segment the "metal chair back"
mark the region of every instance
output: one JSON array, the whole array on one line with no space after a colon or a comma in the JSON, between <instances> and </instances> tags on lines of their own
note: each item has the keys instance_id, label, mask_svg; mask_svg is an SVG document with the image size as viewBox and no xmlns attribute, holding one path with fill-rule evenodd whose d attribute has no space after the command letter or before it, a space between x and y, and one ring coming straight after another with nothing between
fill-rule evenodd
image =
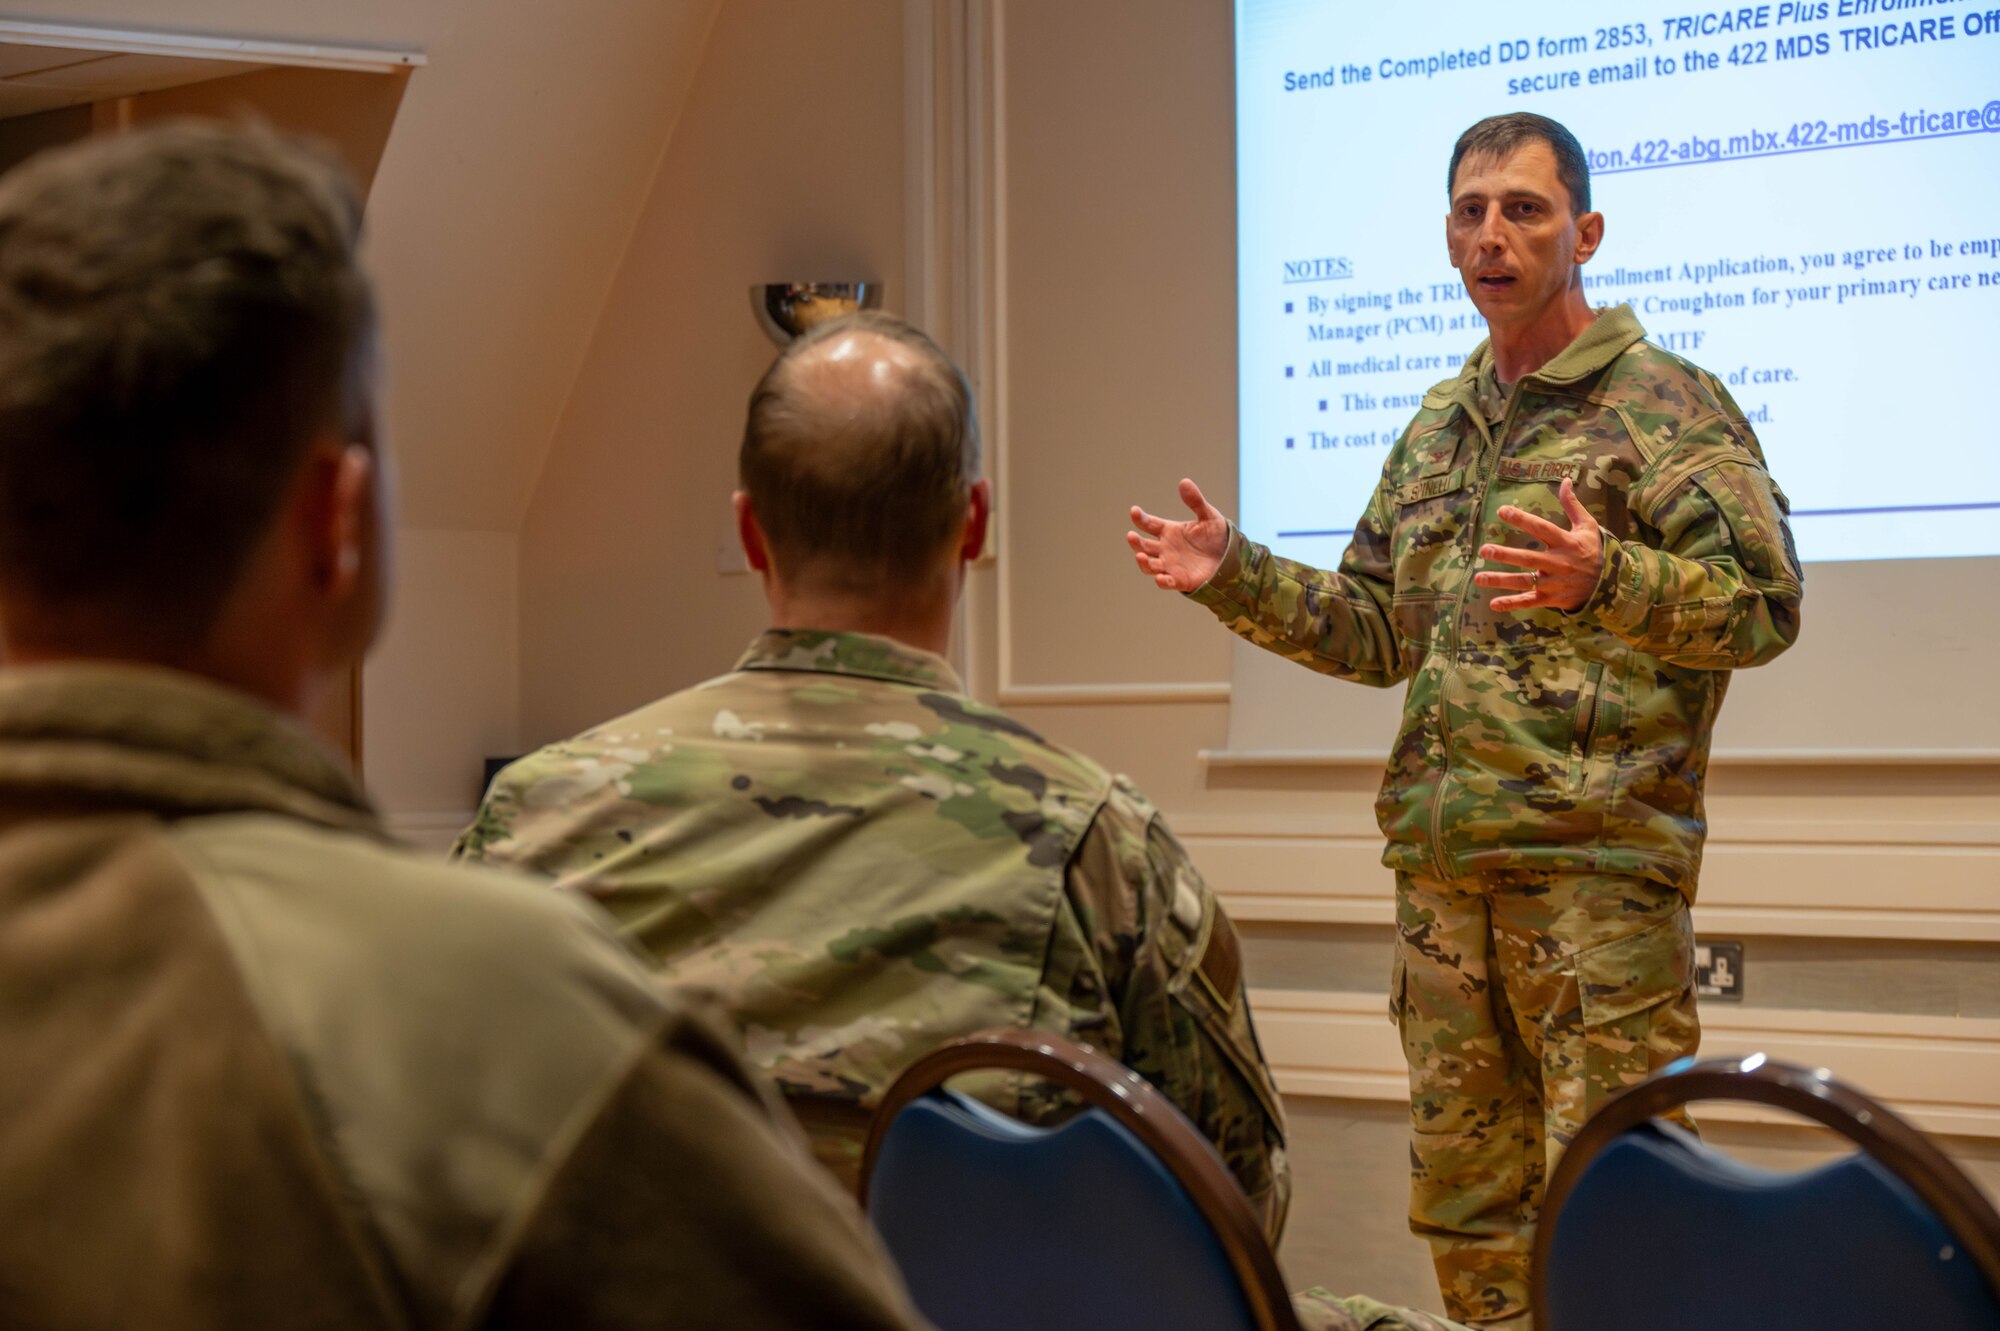
<instances>
[{"instance_id":1,"label":"metal chair back","mask_svg":"<svg viewBox=\"0 0 2000 1331\"><path fill-rule=\"evenodd\" d=\"M1170 1101L1132 1071L1087 1047L1033 1031L1003 1030L955 1039L915 1063L891 1086L873 1122L860 1176L862 1202L901 1269L919 1309L943 1331L1148 1330L1173 1325L1216 1331L1300 1331L1282 1276L1250 1205L1215 1151ZM1076 1092L1086 1108L1054 1128L1032 1127L943 1087L959 1074L995 1071L1039 1078Z\"/></svg>"},{"instance_id":2,"label":"metal chair back","mask_svg":"<svg viewBox=\"0 0 2000 1331\"><path fill-rule=\"evenodd\" d=\"M1963 1173L1917 1128L1825 1072L1774 1062L1760 1054L1739 1059L1681 1060L1606 1103L1571 1143L1548 1188L1534 1254L1533 1301L1537 1331L1651 1331L1920 1326L1929 1331L1992 1331L2000 1326L2000 1215ZM1858 1153L1809 1170L1781 1174L1740 1163L1659 1116L1687 1104L1719 1100L1765 1104L1817 1122L1855 1143Z\"/></svg>"}]
</instances>

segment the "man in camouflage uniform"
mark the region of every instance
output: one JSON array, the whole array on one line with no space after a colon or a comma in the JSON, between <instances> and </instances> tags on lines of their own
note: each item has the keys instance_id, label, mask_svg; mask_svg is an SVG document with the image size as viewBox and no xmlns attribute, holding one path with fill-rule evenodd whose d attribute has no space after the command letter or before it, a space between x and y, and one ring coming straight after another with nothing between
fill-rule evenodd
<instances>
[{"instance_id":1,"label":"man in camouflage uniform","mask_svg":"<svg viewBox=\"0 0 2000 1331\"><path fill-rule=\"evenodd\" d=\"M1135 560L1161 586L1188 593L1243 638L1323 673L1380 687L1408 680L1404 717L1376 804L1397 886L1398 935L1391 1001L1411 1070L1413 1133L1412 1228L1431 1240L1441 1287L1453 1315L1490 1326L1525 1326L1531 1234L1548 1171L1595 1104L1697 1046L1689 916L1705 829L1701 792L1710 732L1732 669L1767 662L1798 634L1801 578L1779 494L1743 414L1714 376L1646 343L1631 309L1591 310L1579 274L1603 237L1603 216L1589 211L1587 163L1569 131L1542 116L1509 115L1475 124L1457 143L1449 171L1448 251L1492 333L1455 378L1432 388L1394 448L1337 571L1281 560L1233 529L1189 480L1180 485L1195 520L1172 523L1133 509Z\"/></svg>"},{"instance_id":2,"label":"man in camouflage uniform","mask_svg":"<svg viewBox=\"0 0 2000 1331\"><path fill-rule=\"evenodd\" d=\"M992 1027L1042 1028L1087 1042L1122 1060L1167 1092L1223 1154L1275 1237L1290 1191L1280 1104L1253 1032L1232 925L1152 805L1131 783L968 696L943 658L965 563L981 548L989 505L967 387L951 362L902 321L873 315L798 339L776 362L752 398L737 502L749 560L763 574L776 625L753 642L732 673L668 697L508 767L458 846L462 856L535 868L603 903L675 982L715 991L740 1022L752 1061L777 1079L831 1169L852 1187L870 1114L889 1081L945 1038ZM1002 1108L1040 1114L1012 1083L988 1089Z\"/></svg>"},{"instance_id":3,"label":"man in camouflage uniform","mask_svg":"<svg viewBox=\"0 0 2000 1331\"><path fill-rule=\"evenodd\" d=\"M740 535L779 625L756 638L733 671L535 753L503 771L458 847L461 856L535 868L604 904L674 983L713 991L740 1024L751 1061L775 1078L832 1172L853 1187L871 1112L900 1071L947 1038L993 1027L1041 1029L1084 1041L1120 1059L1163 1090L1216 1146L1276 1239L1290 1193L1281 1105L1255 1036L1232 924L1153 806L1133 784L964 693L944 653L966 565L982 548L990 501L965 379L924 335L888 315L860 315L815 329L789 345L754 392L741 456ZM1300 1296L1301 1317L1326 1328L1434 1327L1420 1316L1316 1293ZM1067 1108L1012 1076L967 1089L1031 1122Z\"/></svg>"}]
</instances>

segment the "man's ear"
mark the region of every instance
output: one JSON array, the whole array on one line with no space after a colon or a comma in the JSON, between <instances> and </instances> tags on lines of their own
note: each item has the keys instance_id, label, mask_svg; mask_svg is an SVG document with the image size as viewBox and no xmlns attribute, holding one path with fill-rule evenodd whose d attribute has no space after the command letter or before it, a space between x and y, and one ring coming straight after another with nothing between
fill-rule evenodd
<instances>
[{"instance_id":1,"label":"man's ear","mask_svg":"<svg viewBox=\"0 0 2000 1331\"><path fill-rule=\"evenodd\" d=\"M1573 261L1578 265L1586 263L1601 245L1604 233L1604 215L1598 212L1586 212L1576 219L1578 239Z\"/></svg>"},{"instance_id":2,"label":"man's ear","mask_svg":"<svg viewBox=\"0 0 2000 1331\"><path fill-rule=\"evenodd\" d=\"M339 600L354 596L362 573L373 515L376 462L370 449L360 444L350 443L317 449L311 464L313 493L311 525L312 572L315 582L329 599Z\"/></svg>"},{"instance_id":3,"label":"man's ear","mask_svg":"<svg viewBox=\"0 0 2000 1331\"><path fill-rule=\"evenodd\" d=\"M961 562L969 563L977 560L984 551L991 514L992 497L990 480L983 478L974 483L970 490L965 528L959 552Z\"/></svg>"},{"instance_id":4,"label":"man's ear","mask_svg":"<svg viewBox=\"0 0 2000 1331\"><path fill-rule=\"evenodd\" d=\"M747 491L737 490L732 493L731 500L736 520L739 539L749 567L760 574L767 574L770 570L770 560L764 536L754 514L751 498Z\"/></svg>"}]
</instances>

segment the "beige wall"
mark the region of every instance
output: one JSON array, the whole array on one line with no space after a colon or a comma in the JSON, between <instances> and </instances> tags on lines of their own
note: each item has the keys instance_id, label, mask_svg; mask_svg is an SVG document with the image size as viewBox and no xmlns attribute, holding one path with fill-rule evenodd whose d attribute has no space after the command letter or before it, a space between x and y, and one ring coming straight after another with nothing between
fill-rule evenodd
<instances>
[{"instance_id":1,"label":"beige wall","mask_svg":"<svg viewBox=\"0 0 2000 1331\"><path fill-rule=\"evenodd\" d=\"M1226 680L1230 640L1135 574L1122 539L1130 503L1172 512L1176 479L1193 474L1217 504L1233 505L1235 486L1235 295L1232 37L1228 3L1013 5L1006 9L1003 59L1006 229L1007 478L1001 534L1010 631L994 648L1007 656L1004 680L1020 686Z\"/></svg>"},{"instance_id":2,"label":"beige wall","mask_svg":"<svg viewBox=\"0 0 2000 1331\"><path fill-rule=\"evenodd\" d=\"M429 63L411 75L373 186L368 244L381 295L390 374L390 425L400 453L405 547L392 637L364 677L364 748L366 769L394 822L432 825L472 804L482 751L511 749L517 733L515 602L487 580L463 586L451 576L467 547L514 542L540 466L704 44L718 0L614 0L568 7L527 0L340 0L309 6L274 6L255 0L48 0L11 11L17 19L296 41L417 48ZM417 653L403 645L420 639L435 649Z\"/></svg>"},{"instance_id":3,"label":"beige wall","mask_svg":"<svg viewBox=\"0 0 2000 1331\"><path fill-rule=\"evenodd\" d=\"M248 0L64 0L14 11L16 17L45 21L418 49L429 61L410 78L370 201L371 260L381 286L388 349L395 371L392 418L403 443L404 516L412 526L514 531L707 35L717 0L614 0L586 6L552 6L533 0L341 0L313 6L276 7Z\"/></svg>"},{"instance_id":4,"label":"beige wall","mask_svg":"<svg viewBox=\"0 0 2000 1331\"><path fill-rule=\"evenodd\" d=\"M750 577L717 574L717 547L726 530L744 403L775 350L753 321L747 289L755 281L888 277L892 305L903 268L902 5L896 0L732 0L723 7L530 504L521 544L523 740L533 743L561 736L725 669L763 622L763 604Z\"/></svg>"},{"instance_id":5,"label":"beige wall","mask_svg":"<svg viewBox=\"0 0 2000 1331\"><path fill-rule=\"evenodd\" d=\"M516 751L519 680L518 541L511 533L408 527L399 533L397 584L402 603L367 667L363 713L371 723L363 756L372 798L387 811L400 834L433 848L446 847L467 822L467 811L477 799L481 757L510 755Z\"/></svg>"},{"instance_id":6,"label":"beige wall","mask_svg":"<svg viewBox=\"0 0 2000 1331\"><path fill-rule=\"evenodd\" d=\"M230 119L253 117L292 133L310 136L332 146L353 175L363 200L368 197L411 73L406 69L380 73L278 66L95 104L92 108L97 131L192 115Z\"/></svg>"}]
</instances>

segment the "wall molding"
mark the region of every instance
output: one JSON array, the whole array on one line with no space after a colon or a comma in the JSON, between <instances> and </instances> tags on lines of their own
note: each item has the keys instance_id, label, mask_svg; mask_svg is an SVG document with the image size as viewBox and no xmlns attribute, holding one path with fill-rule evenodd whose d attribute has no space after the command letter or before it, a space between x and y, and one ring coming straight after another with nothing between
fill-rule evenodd
<instances>
[{"instance_id":1,"label":"wall molding","mask_svg":"<svg viewBox=\"0 0 2000 1331\"><path fill-rule=\"evenodd\" d=\"M410 49L261 40L249 38L123 29L90 25L54 24L8 19L0 21L0 43L96 51L112 54L135 54L377 73L422 67L428 62L425 53Z\"/></svg>"},{"instance_id":2,"label":"wall molding","mask_svg":"<svg viewBox=\"0 0 2000 1331\"><path fill-rule=\"evenodd\" d=\"M1270 749L1240 750L1204 748L1197 750L1196 760L1205 768L1229 770L1313 769L1328 768L1383 767L1388 757L1387 747L1376 749L1310 749L1290 750Z\"/></svg>"},{"instance_id":3,"label":"wall molding","mask_svg":"<svg viewBox=\"0 0 2000 1331\"><path fill-rule=\"evenodd\" d=\"M1228 703L1231 697L1231 684L1206 682L1162 683L1137 682L1023 685L1009 682L1001 684L997 701L1003 706L1061 706L1207 704Z\"/></svg>"},{"instance_id":4,"label":"wall molding","mask_svg":"<svg viewBox=\"0 0 2000 1331\"><path fill-rule=\"evenodd\" d=\"M1707 844L1695 906L1696 925L1704 935L2000 942L2000 824L1975 820L1899 822L1880 818L1821 820L1732 818ZM1393 878L1380 864L1382 841L1371 817L1359 812L1321 815L1169 813L1169 820L1234 917L1246 921L1304 925L1387 925L1393 922Z\"/></svg>"},{"instance_id":5,"label":"wall molding","mask_svg":"<svg viewBox=\"0 0 2000 1331\"><path fill-rule=\"evenodd\" d=\"M1703 1051L1712 1054L1762 1052L1789 1062L1830 1069L1835 1076L1876 1096L1926 1131L1945 1135L2000 1138L2000 1020L1737 1007L1711 1002L1702 1006ZM1386 994L1261 990L1250 991L1260 1039L1282 1092L1295 1096L1406 1102L1407 1070L1394 1029L1386 1013ZM1756 1107L1717 1104L1696 1109L1697 1116L1729 1121L1800 1122Z\"/></svg>"},{"instance_id":6,"label":"wall molding","mask_svg":"<svg viewBox=\"0 0 2000 1331\"><path fill-rule=\"evenodd\" d=\"M2000 767L2000 750L1976 749L1771 749L1717 750L1710 754L1710 766L1969 767ZM1335 749L1200 749L1196 757L1204 766L1216 769L1299 769L1383 766L1387 750Z\"/></svg>"},{"instance_id":7,"label":"wall molding","mask_svg":"<svg viewBox=\"0 0 2000 1331\"><path fill-rule=\"evenodd\" d=\"M1000 706L1206 705L1230 701L1228 681L1023 681L1017 668L1014 602L1011 451L1008 436L1008 379L1005 7L999 0L904 0L907 299L900 303L965 369L974 391L997 510L987 549L995 580L992 641L982 643L975 618L962 603L954 664L982 697L988 689Z\"/></svg>"}]
</instances>

